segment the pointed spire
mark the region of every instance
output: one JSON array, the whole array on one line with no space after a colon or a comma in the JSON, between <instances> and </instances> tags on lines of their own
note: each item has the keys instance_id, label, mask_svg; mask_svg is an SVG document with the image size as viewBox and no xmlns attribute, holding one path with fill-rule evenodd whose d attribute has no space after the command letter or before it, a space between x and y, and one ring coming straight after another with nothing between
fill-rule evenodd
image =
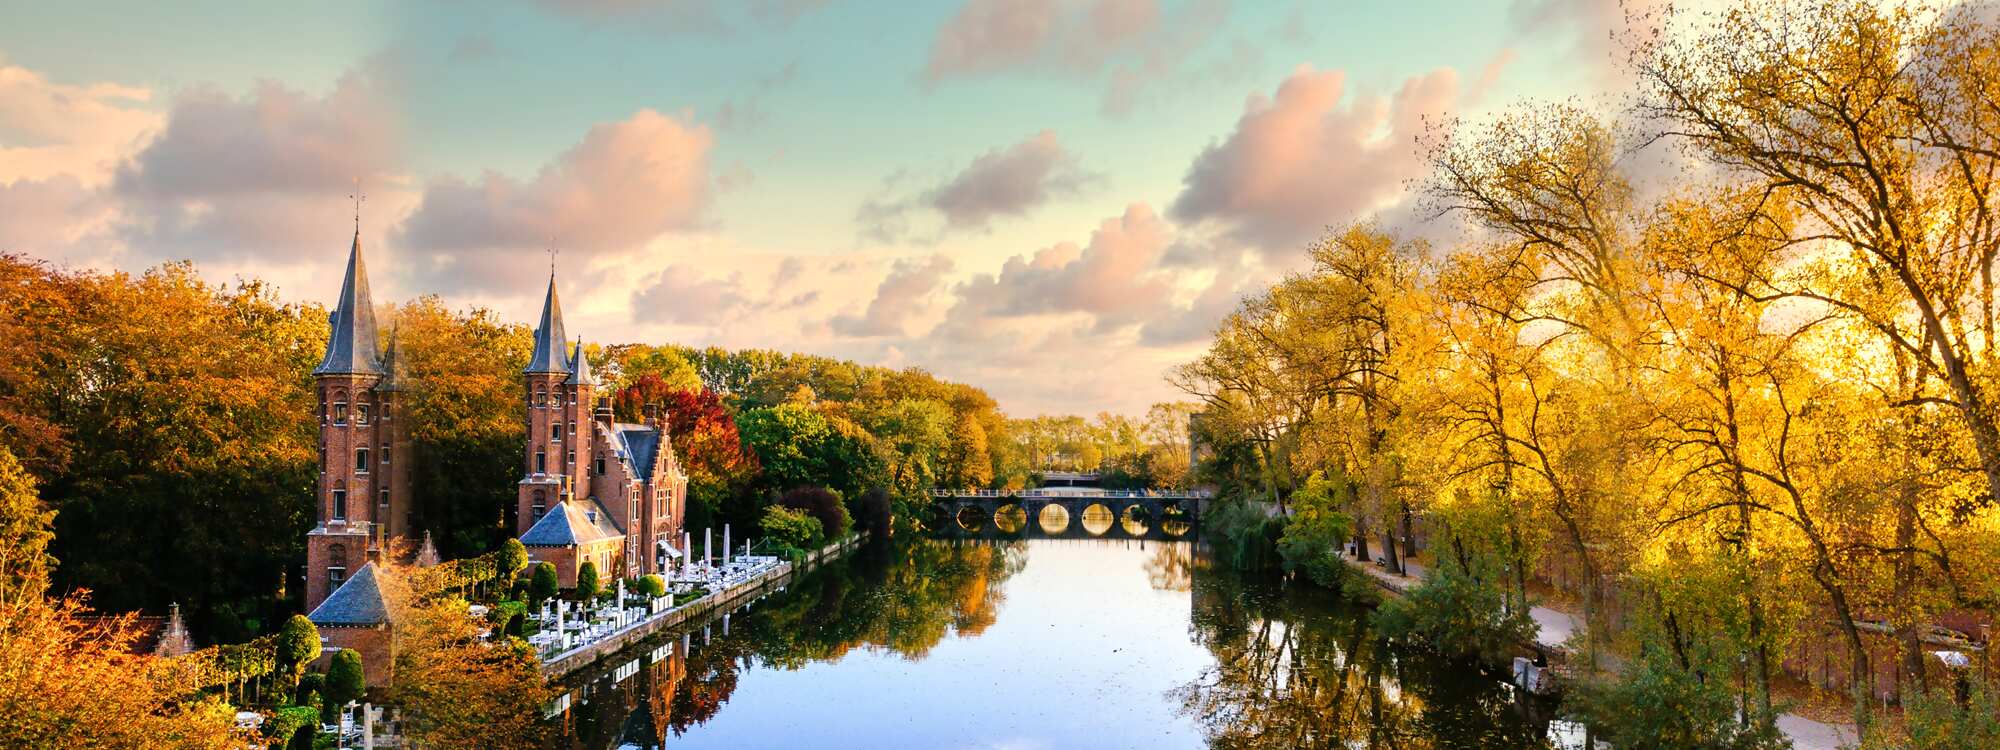
<instances>
[{"instance_id":1,"label":"pointed spire","mask_svg":"<svg viewBox=\"0 0 2000 750\"><path fill-rule=\"evenodd\" d=\"M576 341L573 355L570 360L572 373L567 383L573 385L597 385L593 370L588 360L580 336Z\"/></svg>"},{"instance_id":2,"label":"pointed spire","mask_svg":"<svg viewBox=\"0 0 2000 750\"><path fill-rule=\"evenodd\" d=\"M381 374L377 342L378 332L357 228L353 240L345 277L336 307L329 317L331 331L323 361L314 371L315 375L342 374Z\"/></svg>"},{"instance_id":3,"label":"pointed spire","mask_svg":"<svg viewBox=\"0 0 2000 750\"><path fill-rule=\"evenodd\" d=\"M157 656L172 657L184 655L191 652L193 648L191 637L182 620L178 603L174 602L170 606L169 619L152 653Z\"/></svg>"},{"instance_id":4,"label":"pointed spire","mask_svg":"<svg viewBox=\"0 0 2000 750\"><path fill-rule=\"evenodd\" d=\"M420 550L416 553L413 563L416 567L425 568L434 567L440 563L440 557L432 538L431 534L427 529Z\"/></svg>"},{"instance_id":5,"label":"pointed spire","mask_svg":"<svg viewBox=\"0 0 2000 750\"><path fill-rule=\"evenodd\" d=\"M399 326L392 326L388 343L383 353L380 368L384 375L375 388L379 391L399 391L403 389L406 372L400 360L398 348Z\"/></svg>"},{"instance_id":6,"label":"pointed spire","mask_svg":"<svg viewBox=\"0 0 2000 750\"><path fill-rule=\"evenodd\" d=\"M554 274L552 270L539 325L535 332L535 348L524 373L568 373L569 369L564 352L564 344L567 339L564 329Z\"/></svg>"}]
</instances>

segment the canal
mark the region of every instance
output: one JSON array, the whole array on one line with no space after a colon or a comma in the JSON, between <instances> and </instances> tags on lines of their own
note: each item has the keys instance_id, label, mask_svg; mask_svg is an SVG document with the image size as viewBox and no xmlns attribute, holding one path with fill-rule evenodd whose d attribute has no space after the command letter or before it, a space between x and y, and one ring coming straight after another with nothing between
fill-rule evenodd
<instances>
[{"instance_id":1,"label":"canal","mask_svg":"<svg viewBox=\"0 0 2000 750\"><path fill-rule=\"evenodd\" d=\"M1495 674L1382 645L1370 634L1365 610L1318 589L1239 575L1210 562L1204 543L1143 537L1124 539L908 539L870 545L793 579L786 587L724 617L636 646L567 681L556 716L565 748L1316 748L1549 748L1551 707L1521 699Z\"/></svg>"}]
</instances>

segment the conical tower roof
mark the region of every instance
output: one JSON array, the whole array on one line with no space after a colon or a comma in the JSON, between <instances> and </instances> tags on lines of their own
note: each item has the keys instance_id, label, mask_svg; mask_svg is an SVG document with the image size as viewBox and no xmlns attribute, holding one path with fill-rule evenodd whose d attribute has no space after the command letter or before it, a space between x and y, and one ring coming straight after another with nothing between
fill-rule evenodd
<instances>
[{"instance_id":1,"label":"conical tower roof","mask_svg":"<svg viewBox=\"0 0 2000 750\"><path fill-rule=\"evenodd\" d=\"M550 278L540 322L535 332L535 347L530 360L523 373L566 373L570 371L564 349L567 341L553 272Z\"/></svg>"},{"instance_id":2,"label":"conical tower roof","mask_svg":"<svg viewBox=\"0 0 2000 750\"><path fill-rule=\"evenodd\" d=\"M323 360L314 371L314 375L349 374L381 375L380 356L377 341L378 333L358 231L354 236L344 281L336 307L329 317L331 331Z\"/></svg>"},{"instance_id":3,"label":"conical tower roof","mask_svg":"<svg viewBox=\"0 0 2000 750\"><path fill-rule=\"evenodd\" d=\"M598 385L597 381L581 340L579 337L574 347L574 352L570 359L571 375L566 383L574 385Z\"/></svg>"}]
</instances>

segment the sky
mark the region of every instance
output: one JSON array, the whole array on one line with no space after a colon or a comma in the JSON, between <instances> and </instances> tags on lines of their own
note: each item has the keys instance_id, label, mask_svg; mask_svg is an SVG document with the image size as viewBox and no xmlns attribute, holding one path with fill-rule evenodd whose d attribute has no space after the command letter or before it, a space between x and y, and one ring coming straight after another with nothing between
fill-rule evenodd
<instances>
[{"instance_id":1,"label":"sky","mask_svg":"<svg viewBox=\"0 0 2000 750\"><path fill-rule=\"evenodd\" d=\"M918 367L987 389L1011 415L1141 413L1152 403L1181 397L1163 375L1201 352L1214 326L1239 300L1304 265L1309 244L1329 227L1372 218L1424 232L1406 188L1424 173L1416 138L1439 124L1607 88L1613 55L1607 35L1624 18L1615 0L1316 2L1197 0L963 0L894 3L833 0L574 0L370 3L0 3L0 247L67 267L133 270L189 259L209 280L266 279L285 300L331 303L354 228L356 184L365 196L358 224L378 302L435 294L454 307L484 306L532 325L553 259L570 331L596 343L672 343L811 352L893 367Z\"/></svg>"}]
</instances>

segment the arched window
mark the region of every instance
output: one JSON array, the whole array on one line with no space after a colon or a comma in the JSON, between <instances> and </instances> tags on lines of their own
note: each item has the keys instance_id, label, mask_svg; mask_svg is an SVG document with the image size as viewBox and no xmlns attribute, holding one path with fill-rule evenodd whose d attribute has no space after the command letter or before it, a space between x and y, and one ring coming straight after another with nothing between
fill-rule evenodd
<instances>
[{"instance_id":1,"label":"arched window","mask_svg":"<svg viewBox=\"0 0 2000 750\"><path fill-rule=\"evenodd\" d=\"M544 388L538 387L535 394L535 405L539 407L548 405L548 394Z\"/></svg>"},{"instance_id":2,"label":"arched window","mask_svg":"<svg viewBox=\"0 0 2000 750\"><path fill-rule=\"evenodd\" d=\"M347 424L347 413L348 405L346 401L346 395L344 391L337 391L334 393L333 416L333 420L335 424L343 425Z\"/></svg>"},{"instance_id":3,"label":"arched window","mask_svg":"<svg viewBox=\"0 0 2000 750\"><path fill-rule=\"evenodd\" d=\"M333 544L328 547L329 559L329 565L327 569L328 587L329 592L336 589L344 582L346 571L346 550L343 544Z\"/></svg>"},{"instance_id":4,"label":"arched window","mask_svg":"<svg viewBox=\"0 0 2000 750\"><path fill-rule=\"evenodd\" d=\"M555 422L551 424L550 435L550 439L554 442L561 442L563 438L563 425L559 422Z\"/></svg>"},{"instance_id":5,"label":"arched window","mask_svg":"<svg viewBox=\"0 0 2000 750\"><path fill-rule=\"evenodd\" d=\"M546 511L546 501L544 491L538 489L533 492L531 506L532 520L540 520Z\"/></svg>"},{"instance_id":6,"label":"arched window","mask_svg":"<svg viewBox=\"0 0 2000 750\"><path fill-rule=\"evenodd\" d=\"M332 520L343 521L347 518L346 504L346 490L343 484L336 486L331 492L329 515Z\"/></svg>"},{"instance_id":7,"label":"arched window","mask_svg":"<svg viewBox=\"0 0 2000 750\"><path fill-rule=\"evenodd\" d=\"M363 402L355 404L355 418L356 424L364 425L368 423L370 414L371 407L368 403Z\"/></svg>"},{"instance_id":8,"label":"arched window","mask_svg":"<svg viewBox=\"0 0 2000 750\"><path fill-rule=\"evenodd\" d=\"M370 466L370 450L365 447L355 449L355 471L358 473L368 473Z\"/></svg>"}]
</instances>

